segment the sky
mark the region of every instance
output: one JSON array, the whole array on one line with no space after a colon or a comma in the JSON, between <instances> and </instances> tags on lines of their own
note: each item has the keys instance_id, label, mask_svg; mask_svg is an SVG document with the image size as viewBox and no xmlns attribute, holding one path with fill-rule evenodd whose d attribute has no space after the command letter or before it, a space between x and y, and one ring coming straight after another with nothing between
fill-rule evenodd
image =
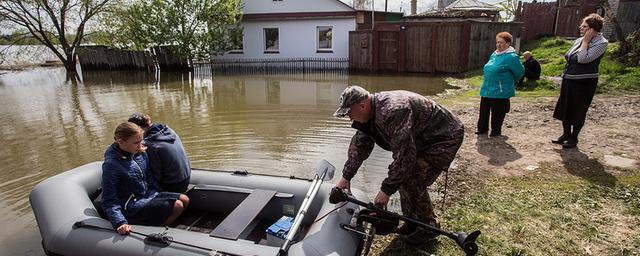
<instances>
[{"instance_id":1,"label":"sky","mask_svg":"<svg viewBox=\"0 0 640 256\"><path fill-rule=\"evenodd\" d=\"M387 0L387 11L394 12L403 12L408 15L410 12L410 0ZM437 5L437 0L417 0L417 14L428 10ZM385 0L372 0L376 11L384 11ZM13 29L4 28L0 28L0 34L10 34ZM491 4L503 1L504 0L480 0L480 1ZM351 6L353 0L339 0ZM530 2L532 0L523 0L526 2ZM546 0L542 0L543 3Z\"/></svg>"},{"instance_id":2,"label":"sky","mask_svg":"<svg viewBox=\"0 0 640 256\"><path fill-rule=\"evenodd\" d=\"M394 12L404 12L405 14L409 14L411 6L410 5L410 0L387 0L387 11ZM420 13L428 10L432 7L435 7L437 4L437 0L417 0L417 12ZM372 0L376 11L384 11L385 0ZM479 0L486 3L494 4L503 0ZM351 6L353 0L339 0ZM525 0L525 2L529 2L532 0Z\"/></svg>"}]
</instances>

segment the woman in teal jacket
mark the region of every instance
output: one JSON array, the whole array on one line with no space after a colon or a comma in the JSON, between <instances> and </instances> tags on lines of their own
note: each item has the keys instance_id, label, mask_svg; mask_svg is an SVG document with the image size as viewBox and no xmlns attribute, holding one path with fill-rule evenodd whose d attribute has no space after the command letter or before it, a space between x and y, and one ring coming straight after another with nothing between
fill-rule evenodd
<instances>
[{"instance_id":1,"label":"woman in teal jacket","mask_svg":"<svg viewBox=\"0 0 640 256\"><path fill-rule=\"evenodd\" d=\"M480 90L481 101L476 134L486 134L489 129L489 118L491 115L491 131L489 137L500 136L502 124L506 115L510 108L510 98L515 96L515 83L521 78L524 73L524 68L515 50L511 45L513 37L509 32L501 32L496 35L496 51L493 52L483 69L484 75L483 83Z\"/></svg>"}]
</instances>

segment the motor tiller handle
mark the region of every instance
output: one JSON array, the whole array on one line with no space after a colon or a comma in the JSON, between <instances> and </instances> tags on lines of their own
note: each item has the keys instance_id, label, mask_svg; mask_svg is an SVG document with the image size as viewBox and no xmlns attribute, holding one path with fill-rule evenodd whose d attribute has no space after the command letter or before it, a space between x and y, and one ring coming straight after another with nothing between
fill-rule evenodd
<instances>
[{"instance_id":1,"label":"motor tiller handle","mask_svg":"<svg viewBox=\"0 0 640 256\"><path fill-rule=\"evenodd\" d=\"M422 227L448 237L456 242L463 250L468 255L474 255L478 252L478 247L476 243L476 239L482 233L478 230L477 230L468 235L462 231L453 233L411 218L406 217L390 211L386 210L379 206L372 203L366 203L348 195L344 189L334 187L331 191L329 201L333 204L346 201L359 205L378 213L389 215L402 220Z\"/></svg>"}]
</instances>

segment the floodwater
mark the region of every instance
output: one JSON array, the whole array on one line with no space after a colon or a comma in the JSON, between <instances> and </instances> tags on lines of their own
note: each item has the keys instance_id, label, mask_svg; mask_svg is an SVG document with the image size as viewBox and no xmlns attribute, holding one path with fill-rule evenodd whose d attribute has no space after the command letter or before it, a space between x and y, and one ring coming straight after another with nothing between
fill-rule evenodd
<instances>
[{"instance_id":1,"label":"floodwater","mask_svg":"<svg viewBox=\"0 0 640 256\"><path fill-rule=\"evenodd\" d=\"M179 133L194 168L233 170L246 170L250 172L311 178L318 160L326 159L337 167L335 182L340 174L350 139L354 132L348 120L331 117L337 106L340 92L349 84L358 84L372 91L402 89L414 91L424 95L434 95L449 87L443 79L423 76L368 76L337 74L253 75L232 76L228 75L150 74L135 72L85 72L80 81L68 80L62 68L39 68L22 71L0 73L0 251L0 255L43 255L40 235L28 201L28 194L38 182L69 169L90 162L102 160L104 151L112 141L114 127L125 120L134 111L148 112L155 122L166 123ZM371 199L375 195L391 161L391 155L377 147L352 182L352 186L365 190Z\"/></svg>"}]
</instances>

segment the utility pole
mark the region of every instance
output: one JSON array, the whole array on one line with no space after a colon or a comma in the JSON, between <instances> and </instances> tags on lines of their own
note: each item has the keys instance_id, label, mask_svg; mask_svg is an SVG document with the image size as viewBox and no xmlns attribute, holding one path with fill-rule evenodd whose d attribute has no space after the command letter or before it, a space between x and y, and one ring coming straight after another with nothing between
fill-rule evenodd
<instances>
[{"instance_id":1,"label":"utility pole","mask_svg":"<svg viewBox=\"0 0 640 256\"><path fill-rule=\"evenodd\" d=\"M411 15L416 15L417 11L417 0L411 0Z\"/></svg>"},{"instance_id":2,"label":"utility pole","mask_svg":"<svg viewBox=\"0 0 640 256\"><path fill-rule=\"evenodd\" d=\"M372 2L371 9L372 7L371 14L372 12L371 19L372 17L371 26L372 31L374 28L374 21L375 17L374 12L375 12L374 5L374 0L370 1Z\"/></svg>"}]
</instances>

